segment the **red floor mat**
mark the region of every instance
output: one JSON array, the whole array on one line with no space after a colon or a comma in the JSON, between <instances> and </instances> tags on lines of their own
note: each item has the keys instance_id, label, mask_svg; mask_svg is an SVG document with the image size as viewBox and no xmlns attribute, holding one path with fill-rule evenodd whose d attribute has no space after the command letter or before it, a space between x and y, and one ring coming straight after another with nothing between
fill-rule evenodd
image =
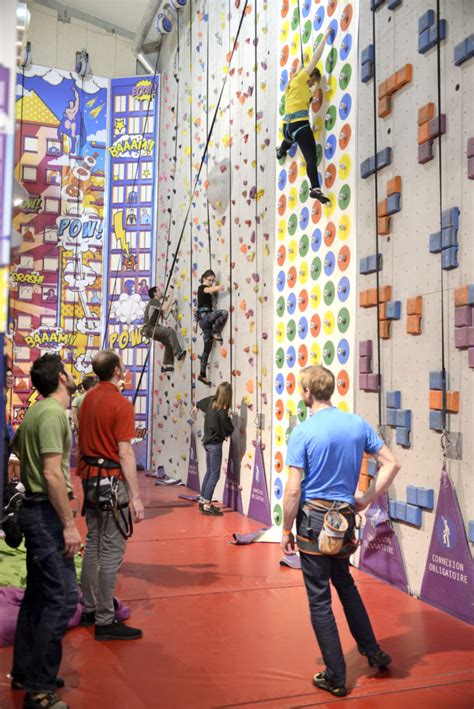
<instances>
[{"instance_id":1,"label":"red floor mat","mask_svg":"<svg viewBox=\"0 0 474 709\"><path fill-rule=\"evenodd\" d=\"M392 669L383 675L373 672L357 651L336 598L333 602L347 659L349 696L341 701L312 687L311 675L322 667L309 619L309 614L300 572L279 567L280 552L277 545L263 543L240 548L228 543L232 531L247 532L262 525L233 513L214 519L200 515L196 506L176 498L185 488L156 487L145 477L142 482L147 506L147 520L137 527L135 536L128 546L117 593L132 606L132 623L144 629L144 639L131 643L97 643L90 629L77 629L66 634L62 671L68 687L61 693L72 709L96 709L106 706L130 709L197 709L233 707L285 708L339 705L357 709L418 707L466 709L474 704L474 673L472 669L473 630L465 624L365 574L354 572L381 645L394 657ZM11 693L6 676L11 664L11 648L0 650L0 708L21 707L23 692Z\"/></svg>"}]
</instances>

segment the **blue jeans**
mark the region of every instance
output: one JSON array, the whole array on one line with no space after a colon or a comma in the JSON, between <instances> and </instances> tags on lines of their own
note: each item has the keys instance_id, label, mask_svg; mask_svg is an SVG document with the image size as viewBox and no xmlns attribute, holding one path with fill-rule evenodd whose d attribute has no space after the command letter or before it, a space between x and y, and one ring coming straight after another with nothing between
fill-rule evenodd
<instances>
[{"instance_id":1,"label":"blue jeans","mask_svg":"<svg viewBox=\"0 0 474 709\"><path fill-rule=\"evenodd\" d=\"M21 526L25 536L26 548L27 583L17 622L15 639L12 676L23 683L28 692L50 692L56 690L56 681L62 657L62 640L70 620L76 610L79 597L74 559L64 557L63 526L55 510L49 501L32 503L23 502L20 517Z\"/></svg>"},{"instance_id":2,"label":"blue jeans","mask_svg":"<svg viewBox=\"0 0 474 709\"><path fill-rule=\"evenodd\" d=\"M201 489L201 499L207 502L211 502L212 500L215 488L219 480L220 476L222 460L222 452L223 442L218 443L210 443L205 445L206 455L206 472Z\"/></svg>"},{"instance_id":3,"label":"blue jeans","mask_svg":"<svg viewBox=\"0 0 474 709\"><path fill-rule=\"evenodd\" d=\"M331 594L329 582L330 580L338 593L351 633L361 653L369 655L377 651L378 645L365 607L350 572L348 559L327 555L316 555L300 552L301 563L309 604L312 625L326 666L326 674L329 680L337 686L344 686L346 679L346 668L338 631L331 605ZM307 538L318 535L323 525L324 512L311 511L309 518L300 511L297 520L298 534ZM348 523L353 526L354 518Z\"/></svg>"},{"instance_id":4,"label":"blue jeans","mask_svg":"<svg viewBox=\"0 0 474 709\"><path fill-rule=\"evenodd\" d=\"M200 375L204 377L206 376L207 365L213 342L213 335L221 335L223 329L226 323L228 316L228 312L225 310L218 310L214 311L201 313L198 318L198 322L203 334L204 344L203 352L201 356Z\"/></svg>"}]
</instances>

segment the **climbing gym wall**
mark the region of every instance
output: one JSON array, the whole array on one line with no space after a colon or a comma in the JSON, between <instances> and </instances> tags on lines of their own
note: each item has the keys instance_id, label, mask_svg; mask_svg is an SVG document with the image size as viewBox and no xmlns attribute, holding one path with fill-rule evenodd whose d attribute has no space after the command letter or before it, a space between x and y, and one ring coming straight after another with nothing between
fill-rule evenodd
<instances>
[{"instance_id":1,"label":"climbing gym wall","mask_svg":"<svg viewBox=\"0 0 474 709\"><path fill-rule=\"evenodd\" d=\"M194 402L213 393L220 381L232 381L236 430L231 441L231 461L226 458L241 486L242 509L247 512L250 500L256 441L262 439L267 479L270 471L272 320L272 259L274 226L275 134L274 106L276 101L274 65L276 30L270 3L216 1L191 3L174 19L175 31L162 42L159 69L162 80L162 96L157 278L158 286L168 282L178 303L177 323L182 341L191 350L184 363L175 363L175 374L165 375L160 372L162 356L159 344L154 347L154 387L153 466L164 465L166 472L185 480L187 475L191 429L195 432L201 482L205 472L204 448L199 444L204 421L199 413L192 428L190 411ZM215 307L230 310L222 346L215 345L210 360L209 376L213 385L211 389L196 381L203 344L193 317L200 274L211 267L225 287ZM225 482L223 475L215 496L222 499ZM200 178L196 181L205 152Z\"/></svg>"},{"instance_id":2,"label":"climbing gym wall","mask_svg":"<svg viewBox=\"0 0 474 709\"><path fill-rule=\"evenodd\" d=\"M38 392L32 391L28 374L32 360L46 352L59 352L78 381L92 370L92 356L100 347L100 321L101 307L106 105L107 89L105 80L97 76L84 80L76 74L45 67L33 66L16 75L16 117L18 124L16 136L15 176L29 195L12 224L22 237L20 247L13 257L10 272L10 300L7 351L14 364L15 383L12 398L12 417L14 425L20 422L26 409L36 398Z\"/></svg>"},{"instance_id":3,"label":"climbing gym wall","mask_svg":"<svg viewBox=\"0 0 474 709\"><path fill-rule=\"evenodd\" d=\"M339 2L317 3L286 0L280 4L278 130L285 112L284 92L303 55L306 63L328 27L332 32L319 64L322 79L310 107L310 117L318 147L318 169L323 189L332 202L325 207L309 197L310 186L301 152L295 144L278 166L276 180L276 212L274 305L272 316L274 323L274 381L272 514L275 525L282 524L282 499L286 476L285 462L288 437L292 428L307 417L308 411L301 400L298 385L298 373L303 366L320 363L330 368L336 377L337 386L333 403L348 411L352 410L354 394L353 365L355 282L355 195L357 175L355 168L355 131L357 86L357 67L356 54L358 18L352 4Z\"/></svg>"},{"instance_id":4,"label":"climbing gym wall","mask_svg":"<svg viewBox=\"0 0 474 709\"><path fill-rule=\"evenodd\" d=\"M474 128L472 118L472 97L474 89L474 38L472 27L473 2L439 2L440 22L438 27L436 2L384 2L373 0L374 17L369 3L361 3L359 59L361 63L359 86L358 140L359 170L357 236L358 240L357 375L356 410L374 424L381 423L386 440L403 465L390 494L389 513L400 544L411 592L473 623L468 587L472 579L472 563L465 533L473 542L474 523L472 462L473 458L474 404L474 273L473 228ZM443 364L446 372L446 424L443 415ZM442 443L447 444L446 475L440 476L443 464Z\"/></svg>"}]
</instances>

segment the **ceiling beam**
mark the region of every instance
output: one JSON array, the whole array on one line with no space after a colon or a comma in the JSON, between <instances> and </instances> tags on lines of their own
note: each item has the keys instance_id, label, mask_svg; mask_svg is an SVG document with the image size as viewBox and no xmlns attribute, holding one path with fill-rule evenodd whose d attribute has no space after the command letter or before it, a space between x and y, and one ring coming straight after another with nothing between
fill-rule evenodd
<instances>
[{"instance_id":1,"label":"ceiling beam","mask_svg":"<svg viewBox=\"0 0 474 709\"><path fill-rule=\"evenodd\" d=\"M82 21L99 27L109 33L119 35L129 40L135 39L135 33L102 19L72 7L67 6L55 0L34 0L38 4L47 7L57 12L59 21L66 22L70 22L71 18L75 18Z\"/></svg>"}]
</instances>

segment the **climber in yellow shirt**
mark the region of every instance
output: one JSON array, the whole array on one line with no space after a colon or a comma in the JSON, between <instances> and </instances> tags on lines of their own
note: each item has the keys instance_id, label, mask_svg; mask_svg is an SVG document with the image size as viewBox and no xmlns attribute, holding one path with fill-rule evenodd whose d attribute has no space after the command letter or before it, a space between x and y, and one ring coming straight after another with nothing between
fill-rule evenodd
<instances>
[{"instance_id":1,"label":"climber in yellow shirt","mask_svg":"<svg viewBox=\"0 0 474 709\"><path fill-rule=\"evenodd\" d=\"M283 132L284 140L276 150L277 160L283 159L295 141L302 151L306 164L306 169L311 185L310 197L319 200L323 205L331 202L322 192L317 169L317 161L316 144L312 128L309 121L309 108L313 95L313 89L321 82L321 73L316 66L322 55L327 39L331 32L329 27L313 54L309 63L298 71L289 82L285 94L285 115L283 119Z\"/></svg>"}]
</instances>

